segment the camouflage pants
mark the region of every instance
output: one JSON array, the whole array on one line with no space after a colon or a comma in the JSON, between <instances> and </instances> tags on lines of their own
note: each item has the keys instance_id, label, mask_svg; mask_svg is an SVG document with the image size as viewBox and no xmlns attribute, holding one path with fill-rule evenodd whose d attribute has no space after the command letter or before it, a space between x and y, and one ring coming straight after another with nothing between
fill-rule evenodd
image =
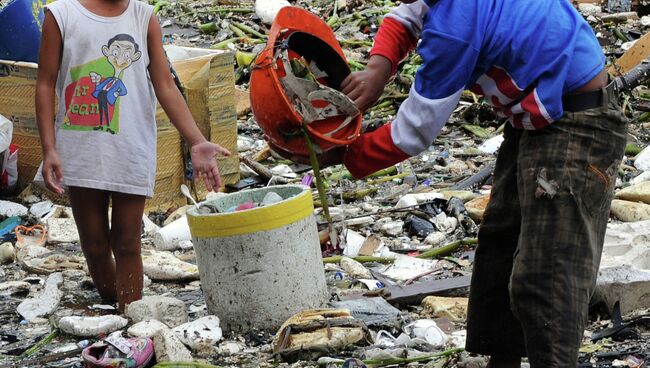
<instances>
[{"instance_id":1,"label":"camouflage pants","mask_svg":"<svg viewBox=\"0 0 650 368\"><path fill-rule=\"evenodd\" d=\"M589 301L594 289L617 171L626 144L627 122L619 108L612 102L606 102L603 107L574 113L568 111L562 119L539 131L523 131L507 126L494 173L492 193L479 232L470 292L466 347L468 351L481 354L508 357L528 356L532 368L559 368L576 367L578 353L588 315Z\"/></svg>"}]
</instances>

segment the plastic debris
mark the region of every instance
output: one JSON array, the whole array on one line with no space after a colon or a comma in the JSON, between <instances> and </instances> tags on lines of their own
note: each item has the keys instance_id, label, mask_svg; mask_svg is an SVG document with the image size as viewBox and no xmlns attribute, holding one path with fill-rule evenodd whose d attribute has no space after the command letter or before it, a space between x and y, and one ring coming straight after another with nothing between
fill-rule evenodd
<instances>
[{"instance_id":1,"label":"plastic debris","mask_svg":"<svg viewBox=\"0 0 650 368\"><path fill-rule=\"evenodd\" d=\"M263 206L271 205L282 201L283 199L280 195L274 192L268 192L264 197L260 205Z\"/></svg>"},{"instance_id":2,"label":"plastic debris","mask_svg":"<svg viewBox=\"0 0 650 368\"><path fill-rule=\"evenodd\" d=\"M157 250L165 251L174 250L179 248L179 243L183 241L191 240L191 236L189 226L187 220L187 216L183 215L180 218L161 228L154 233L153 241Z\"/></svg>"},{"instance_id":3,"label":"plastic debris","mask_svg":"<svg viewBox=\"0 0 650 368\"><path fill-rule=\"evenodd\" d=\"M413 337L422 339L428 343L434 346L443 346L446 342L448 338L446 334L438 327L434 320L423 319L415 322L404 327L405 332L409 333Z\"/></svg>"},{"instance_id":4,"label":"plastic debris","mask_svg":"<svg viewBox=\"0 0 650 368\"><path fill-rule=\"evenodd\" d=\"M30 207L29 212L37 218L41 218L48 214L54 207L54 206L52 202L48 200L48 201L39 202L34 204Z\"/></svg>"},{"instance_id":5,"label":"plastic debris","mask_svg":"<svg viewBox=\"0 0 650 368\"><path fill-rule=\"evenodd\" d=\"M41 221L47 225L48 233L47 241L52 244L67 243L79 243L79 236L78 232L71 208L70 207L56 206Z\"/></svg>"},{"instance_id":6,"label":"plastic debris","mask_svg":"<svg viewBox=\"0 0 650 368\"><path fill-rule=\"evenodd\" d=\"M349 310L351 314L354 318L365 322L368 327L387 327L399 325L398 321L401 313L400 310L394 307L384 300L383 298L378 297L376 298L366 298L332 302L331 306L338 309L344 309Z\"/></svg>"},{"instance_id":7,"label":"plastic debris","mask_svg":"<svg viewBox=\"0 0 650 368\"><path fill-rule=\"evenodd\" d=\"M413 215L409 215L406 220L404 224L407 230L409 236L413 237L414 236L420 238L426 238L430 233L434 231L434 225L429 221Z\"/></svg>"}]
</instances>

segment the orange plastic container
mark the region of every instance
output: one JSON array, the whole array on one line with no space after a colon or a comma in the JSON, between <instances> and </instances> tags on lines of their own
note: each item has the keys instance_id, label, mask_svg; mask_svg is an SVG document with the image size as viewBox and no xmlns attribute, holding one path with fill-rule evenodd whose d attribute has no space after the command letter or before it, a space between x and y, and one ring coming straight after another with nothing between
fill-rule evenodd
<instances>
[{"instance_id":1,"label":"orange plastic container","mask_svg":"<svg viewBox=\"0 0 650 368\"><path fill-rule=\"evenodd\" d=\"M296 110L285 92L280 79L286 76L283 64L276 57L278 50L283 47L288 49L289 60L302 57L316 63L320 69L326 72L328 76L317 81L338 91L341 82L350 72L347 62L334 34L327 24L308 11L295 7L285 7L280 10L271 28L266 48L257 56L251 75L250 84L250 95L252 111L257 123L264 133L271 148L285 157L290 159L303 158L299 161L308 161L308 149L301 131L304 122L310 136L322 152L351 143L359 134L362 122L361 114L356 115L347 125L341 127L347 117L340 115L310 122L303 121L303 117ZM313 101L313 107L322 107L329 102Z\"/></svg>"}]
</instances>

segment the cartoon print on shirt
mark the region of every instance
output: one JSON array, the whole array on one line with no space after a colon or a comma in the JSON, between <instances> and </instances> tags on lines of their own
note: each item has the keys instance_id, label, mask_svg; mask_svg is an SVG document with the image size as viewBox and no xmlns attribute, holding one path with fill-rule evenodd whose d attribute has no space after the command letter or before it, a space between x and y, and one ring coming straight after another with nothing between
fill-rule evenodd
<instances>
[{"instance_id":1,"label":"cartoon print on shirt","mask_svg":"<svg viewBox=\"0 0 650 368\"><path fill-rule=\"evenodd\" d=\"M113 76L106 78L102 81L101 76L94 72L90 73L91 80L96 86L92 96L98 99L100 118L100 125L94 130L102 130L106 129L109 133L115 134L109 126L110 119L108 105L114 105L117 99L121 96L127 95L127 91L126 87L120 78L123 71L140 58L141 54L139 47L132 37L126 34L119 34L108 41L107 45L102 46L102 52L112 66L114 70Z\"/></svg>"},{"instance_id":2,"label":"cartoon print on shirt","mask_svg":"<svg viewBox=\"0 0 650 368\"><path fill-rule=\"evenodd\" d=\"M133 37L127 34L117 34L101 47L103 57L71 69L71 76L72 82L65 88L65 98L67 110L62 129L87 131L91 130L108 132L114 134L119 133L119 112L120 98L127 95L127 89L124 79L124 71L141 58L142 53Z\"/></svg>"}]
</instances>

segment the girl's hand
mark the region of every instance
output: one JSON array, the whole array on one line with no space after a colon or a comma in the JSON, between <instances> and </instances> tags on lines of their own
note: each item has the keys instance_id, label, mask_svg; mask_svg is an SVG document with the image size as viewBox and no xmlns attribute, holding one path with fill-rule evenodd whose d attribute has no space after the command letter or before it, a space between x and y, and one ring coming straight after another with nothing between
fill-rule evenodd
<instances>
[{"instance_id":1,"label":"girl's hand","mask_svg":"<svg viewBox=\"0 0 650 368\"><path fill-rule=\"evenodd\" d=\"M60 160L58 154L55 150L49 150L44 155L42 173L44 180L47 189L55 193L60 195L64 193L63 182L63 173L62 175Z\"/></svg>"},{"instance_id":2,"label":"girl's hand","mask_svg":"<svg viewBox=\"0 0 650 368\"><path fill-rule=\"evenodd\" d=\"M221 180L215 156L219 154L225 156L230 156L230 152L224 148L216 144L206 141L202 141L204 142L193 145L191 149L191 155L192 165L195 175L194 179L198 182L202 176L206 186L209 191L213 190L217 191L221 186Z\"/></svg>"}]
</instances>

